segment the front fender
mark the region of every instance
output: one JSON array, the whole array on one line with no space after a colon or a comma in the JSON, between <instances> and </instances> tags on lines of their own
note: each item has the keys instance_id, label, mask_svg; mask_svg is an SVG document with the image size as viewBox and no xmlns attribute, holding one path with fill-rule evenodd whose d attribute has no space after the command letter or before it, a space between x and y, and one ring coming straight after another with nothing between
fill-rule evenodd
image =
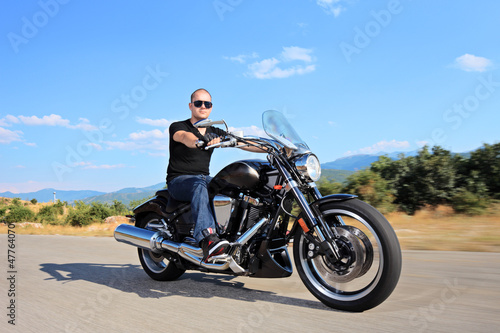
<instances>
[{"instance_id":1,"label":"front fender","mask_svg":"<svg viewBox=\"0 0 500 333\"><path fill-rule=\"evenodd\" d=\"M325 196L317 200L310 204L317 207L326 203L333 202L337 202L349 200L357 198L357 196L356 195L348 194L334 194L326 196Z\"/></svg>"}]
</instances>

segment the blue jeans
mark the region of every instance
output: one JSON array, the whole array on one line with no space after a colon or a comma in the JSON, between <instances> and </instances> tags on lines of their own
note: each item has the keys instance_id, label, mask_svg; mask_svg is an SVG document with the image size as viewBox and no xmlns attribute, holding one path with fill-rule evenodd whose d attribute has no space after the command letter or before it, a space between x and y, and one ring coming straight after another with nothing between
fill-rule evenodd
<instances>
[{"instance_id":1,"label":"blue jeans","mask_svg":"<svg viewBox=\"0 0 500 333\"><path fill-rule=\"evenodd\" d=\"M202 175L182 175L171 180L168 184L168 191L173 198L179 201L187 201L191 202L191 213L192 219L195 224L194 233L194 238L199 242L204 238L202 232L204 229L211 228L215 230L215 220L213 214L212 202L210 201L208 193L208 184L213 177Z\"/></svg>"}]
</instances>

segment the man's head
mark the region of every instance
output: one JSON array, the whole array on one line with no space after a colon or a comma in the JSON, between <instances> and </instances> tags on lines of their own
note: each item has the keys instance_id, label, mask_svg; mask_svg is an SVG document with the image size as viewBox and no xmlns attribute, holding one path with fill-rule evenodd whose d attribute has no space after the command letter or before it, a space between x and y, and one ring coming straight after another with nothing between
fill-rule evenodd
<instances>
[{"instance_id":1,"label":"man's head","mask_svg":"<svg viewBox=\"0 0 500 333\"><path fill-rule=\"evenodd\" d=\"M191 119L193 123L200 120L207 119L209 116L212 110L211 96L209 92L205 89L198 89L192 93L191 97L191 101L189 104L189 108L192 114Z\"/></svg>"}]
</instances>

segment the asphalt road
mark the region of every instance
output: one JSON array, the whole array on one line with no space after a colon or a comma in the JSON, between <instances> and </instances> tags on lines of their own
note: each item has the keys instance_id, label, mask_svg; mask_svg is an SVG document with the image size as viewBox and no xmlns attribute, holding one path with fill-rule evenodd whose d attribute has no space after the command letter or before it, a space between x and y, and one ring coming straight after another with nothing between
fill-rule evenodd
<instances>
[{"instance_id":1,"label":"asphalt road","mask_svg":"<svg viewBox=\"0 0 500 333\"><path fill-rule=\"evenodd\" d=\"M333 310L321 304L305 289L296 273L286 279L260 279L188 272L175 282L158 282L149 278L141 269L135 248L115 241L111 238L16 235L14 297L7 296L10 286L7 256L7 235L0 235L3 261L0 265L4 274L0 284L1 332L219 332L457 332L497 332L500 326L500 253L486 253L407 251L403 253L403 270L399 285L389 299L377 308L361 313L349 313ZM15 301L15 326L8 324L11 299Z\"/></svg>"}]
</instances>

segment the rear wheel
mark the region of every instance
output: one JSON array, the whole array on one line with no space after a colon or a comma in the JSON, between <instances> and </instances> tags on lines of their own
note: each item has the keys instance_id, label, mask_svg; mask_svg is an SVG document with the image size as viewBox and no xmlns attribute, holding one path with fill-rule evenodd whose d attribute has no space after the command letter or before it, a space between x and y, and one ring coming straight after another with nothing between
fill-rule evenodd
<instances>
[{"instance_id":1,"label":"rear wheel","mask_svg":"<svg viewBox=\"0 0 500 333\"><path fill-rule=\"evenodd\" d=\"M317 246L307 238L301 229L296 234L294 240L294 259L298 273L305 285L313 295L326 305L337 309L349 311L362 311L375 307L387 299L396 286L400 275L402 262L399 242L391 226L384 216L371 206L357 199L347 201L326 203L320 206L321 213L323 218L339 237L335 240L340 253L340 260L334 262L319 252ZM317 240L317 234L310 235Z\"/></svg>"},{"instance_id":2,"label":"rear wheel","mask_svg":"<svg viewBox=\"0 0 500 333\"><path fill-rule=\"evenodd\" d=\"M173 281L180 277L186 270L178 268L173 262L168 260L160 253L156 253L146 249L138 248L138 253L141 264L144 270L152 279L160 281ZM160 223L161 217L154 213L150 213L136 221L136 227L145 228L145 229L156 230L149 227L149 224L156 224Z\"/></svg>"}]
</instances>

